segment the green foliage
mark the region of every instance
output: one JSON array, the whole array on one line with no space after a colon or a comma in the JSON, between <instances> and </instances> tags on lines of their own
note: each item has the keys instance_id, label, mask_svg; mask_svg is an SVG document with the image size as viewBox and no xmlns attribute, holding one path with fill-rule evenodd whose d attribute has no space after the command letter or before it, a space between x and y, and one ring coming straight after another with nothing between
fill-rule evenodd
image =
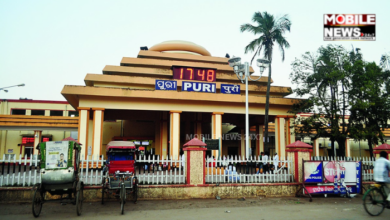
<instances>
[{"instance_id":1,"label":"green foliage","mask_svg":"<svg viewBox=\"0 0 390 220\"><path fill-rule=\"evenodd\" d=\"M356 140L368 140L371 152L372 152L372 143L378 144L379 139L383 142L383 128L387 126L390 116L389 85L390 71L384 71L374 63L365 62L359 49L348 51L341 46L335 45L327 45L329 46L319 48L316 53L305 52L300 59L296 59L292 64L292 72L290 76L292 83L298 86L294 91L298 96L307 98L296 104L292 107L291 112L295 113L304 112L308 112L313 113L309 118L297 118L298 129L295 130L298 136L308 136L314 139L321 137L330 138L332 142L337 141L339 145L341 156L344 156L345 151L344 144L347 137L353 138ZM384 66L387 57L382 56L381 62L381 66ZM349 120L345 117L349 115Z\"/></svg>"},{"instance_id":2,"label":"green foliage","mask_svg":"<svg viewBox=\"0 0 390 220\"><path fill-rule=\"evenodd\" d=\"M266 140L268 136L268 119L269 103L270 83L271 77L272 59L274 44L276 43L279 47L282 57L283 62L285 58L285 49L290 47L290 45L284 36L284 33L291 30L291 22L286 15L276 19L275 17L267 12L257 12L253 14L252 21L256 24L254 25L248 23L240 26L241 32L249 32L259 36L249 43L245 48L245 53L251 52L255 52L251 60L251 64L256 56L261 55L263 52L263 57L270 61L268 69L268 79L266 96L265 117L264 123L265 128L264 136ZM265 151L269 151L267 144L265 141L264 147Z\"/></svg>"},{"instance_id":3,"label":"green foliage","mask_svg":"<svg viewBox=\"0 0 390 220\"><path fill-rule=\"evenodd\" d=\"M283 35L287 31L291 31L291 23L287 15L285 15L277 19L272 15L267 12L257 12L253 14L252 20L256 25L249 24L249 23L241 25L240 29L242 33L243 32L249 32L260 36L249 43L245 48L245 53L256 51L251 61L251 64L255 57L263 52L263 56L270 61L272 61L272 56L273 48L275 43L278 45L282 55L283 62L285 58L285 53L284 49L291 47Z\"/></svg>"}]
</instances>

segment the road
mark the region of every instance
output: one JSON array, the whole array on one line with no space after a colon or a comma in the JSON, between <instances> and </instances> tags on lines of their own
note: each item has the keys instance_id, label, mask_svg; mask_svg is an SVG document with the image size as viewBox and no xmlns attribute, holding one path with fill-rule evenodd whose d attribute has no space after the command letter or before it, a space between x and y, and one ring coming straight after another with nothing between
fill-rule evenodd
<instances>
[{"instance_id":1,"label":"road","mask_svg":"<svg viewBox=\"0 0 390 220\"><path fill-rule=\"evenodd\" d=\"M98 220L119 219L200 219L204 220L213 219L235 220L240 219L257 219L261 220L284 219L306 219L327 220L331 219L354 220L367 219L371 217L364 211L362 204L361 196L351 199L336 197L314 197L313 202L309 202L307 198L296 198L292 197L284 198L249 198L244 201L240 201L236 199L224 199L220 200L212 199L172 200L146 201L140 201L136 204L129 202L125 204L125 214L120 216L120 205L118 201L112 201L106 202L103 206L100 202L84 203L82 216L77 217L76 212L76 207L71 204L62 205L58 202L44 204L41 214L39 219L56 219L56 220L73 218L78 219L91 219ZM0 219L4 220L35 219L31 212L31 203L17 204L13 204L0 204ZM381 215L374 219L389 219L390 210L386 208Z\"/></svg>"}]
</instances>

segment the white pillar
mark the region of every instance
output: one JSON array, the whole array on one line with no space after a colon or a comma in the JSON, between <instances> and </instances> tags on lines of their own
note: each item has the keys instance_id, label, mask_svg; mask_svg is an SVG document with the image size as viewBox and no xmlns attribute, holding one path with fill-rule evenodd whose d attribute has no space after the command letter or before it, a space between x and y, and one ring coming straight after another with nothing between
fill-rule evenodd
<instances>
[{"instance_id":1,"label":"white pillar","mask_svg":"<svg viewBox=\"0 0 390 220\"><path fill-rule=\"evenodd\" d=\"M78 137L78 142L82 144L82 154L84 154L86 160L87 157L88 151L88 136L89 120L90 108L84 107L78 107L79 114L79 118Z\"/></svg>"},{"instance_id":2,"label":"white pillar","mask_svg":"<svg viewBox=\"0 0 390 220\"><path fill-rule=\"evenodd\" d=\"M103 126L104 116L104 108L92 108L93 112L93 129L92 148L92 155L96 157L96 155L101 155L102 139Z\"/></svg>"},{"instance_id":3,"label":"white pillar","mask_svg":"<svg viewBox=\"0 0 390 220\"><path fill-rule=\"evenodd\" d=\"M225 113L219 112L213 112L212 115L212 138L215 139L222 138L222 115ZM213 149L212 154L215 158L219 158L217 157L222 154L222 152L218 152L222 150L222 139L220 143L221 148L218 150L214 150Z\"/></svg>"},{"instance_id":4,"label":"white pillar","mask_svg":"<svg viewBox=\"0 0 390 220\"><path fill-rule=\"evenodd\" d=\"M178 159L179 155L180 143L180 115L181 111L170 111L170 154L171 158L176 159Z\"/></svg>"},{"instance_id":5,"label":"white pillar","mask_svg":"<svg viewBox=\"0 0 390 220\"><path fill-rule=\"evenodd\" d=\"M263 126L265 125L256 125L256 133L257 137L256 144L257 154L256 156L260 155L261 152L264 152L264 144L263 139L264 135L263 134Z\"/></svg>"},{"instance_id":6,"label":"white pillar","mask_svg":"<svg viewBox=\"0 0 390 220\"><path fill-rule=\"evenodd\" d=\"M319 141L320 143L319 139L315 139L313 143L314 152L314 156L320 156Z\"/></svg>"},{"instance_id":7,"label":"white pillar","mask_svg":"<svg viewBox=\"0 0 390 220\"><path fill-rule=\"evenodd\" d=\"M348 137L345 142L345 150L346 152L345 153L346 157L351 157L350 141L350 140Z\"/></svg>"},{"instance_id":8,"label":"white pillar","mask_svg":"<svg viewBox=\"0 0 390 220\"><path fill-rule=\"evenodd\" d=\"M37 145L41 142L42 136L42 131L38 130L40 131L34 131L34 140L33 151L33 155L38 155L38 150L36 149Z\"/></svg>"},{"instance_id":9,"label":"white pillar","mask_svg":"<svg viewBox=\"0 0 390 220\"><path fill-rule=\"evenodd\" d=\"M240 148L241 152L241 158L245 158L246 157L245 136L245 130L243 129L241 129L241 140L240 144L241 148L240 146L241 150Z\"/></svg>"},{"instance_id":10,"label":"white pillar","mask_svg":"<svg viewBox=\"0 0 390 220\"><path fill-rule=\"evenodd\" d=\"M277 116L275 119L275 152L278 153L280 159L281 158L285 158L285 119ZM271 154L270 156L272 156Z\"/></svg>"}]
</instances>

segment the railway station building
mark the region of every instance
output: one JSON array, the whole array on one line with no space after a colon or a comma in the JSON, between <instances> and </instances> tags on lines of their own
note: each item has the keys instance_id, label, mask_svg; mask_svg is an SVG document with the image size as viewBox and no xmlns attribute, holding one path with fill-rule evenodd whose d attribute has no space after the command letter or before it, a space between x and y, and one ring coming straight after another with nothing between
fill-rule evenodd
<instances>
[{"instance_id":1,"label":"railway station building","mask_svg":"<svg viewBox=\"0 0 390 220\"><path fill-rule=\"evenodd\" d=\"M67 101L11 100L0 100L0 157L7 156L22 157L35 154L33 146L42 141L59 141L70 136L81 143L84 157L105 155L106 144L112 140L125 140L134 141L137 146L143 146L149 154L178 158L181 153L182 145L195 137L202 139L219 139L219 148L209 148L207 152L208 156L234 155L246 157L245 141L245 84L241 83L228 63L228 58L214 56L202 46L187 41L166 41L148 48L143 46L136 57L123 57L116 66L106 65L101 73L87 73L84 79L85 85L65 85L61 92ZM272 83L278 79L278 73L273 73L270 90L269 125L269 140L264 140L264 120L267 82L268 78L264 76L258 81L249 81L248 89L250 133L249 155L256 156L264 151L264 141L268 141L268 153L272 156L275 152L285 158L285 146L300 139L314 146L313 155L327 156L330 147L329 140L321 138L314 141L295 137L293 123L296 116L287 112L298 99L286 98L292 92L290 87L273 86ZM348 140L347 156L369 156L366 141L360 145L352 140ZM385 136L390 137L390 129L387 130ZM252 67L249 72L254 72ZM305 117L304 113L299 117Z\"/></svg>"}]
</instances>

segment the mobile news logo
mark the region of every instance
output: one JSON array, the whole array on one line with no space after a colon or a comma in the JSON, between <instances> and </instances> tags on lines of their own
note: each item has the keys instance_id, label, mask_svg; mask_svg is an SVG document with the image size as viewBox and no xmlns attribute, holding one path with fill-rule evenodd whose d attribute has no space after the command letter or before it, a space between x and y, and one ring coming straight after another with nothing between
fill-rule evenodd
<instances>
[{"instance_id":1,"label":"mobile news logo","mask_svg":"<svg viewBox=\"0 0 390 220\"><path fill-rule=\"evenodd\" d=\"M341 41L345 40L358 41L375 41L376 39L375 27L376 23L376 14L324 14L324 41Z\"/></svg>"}]
</instances>

